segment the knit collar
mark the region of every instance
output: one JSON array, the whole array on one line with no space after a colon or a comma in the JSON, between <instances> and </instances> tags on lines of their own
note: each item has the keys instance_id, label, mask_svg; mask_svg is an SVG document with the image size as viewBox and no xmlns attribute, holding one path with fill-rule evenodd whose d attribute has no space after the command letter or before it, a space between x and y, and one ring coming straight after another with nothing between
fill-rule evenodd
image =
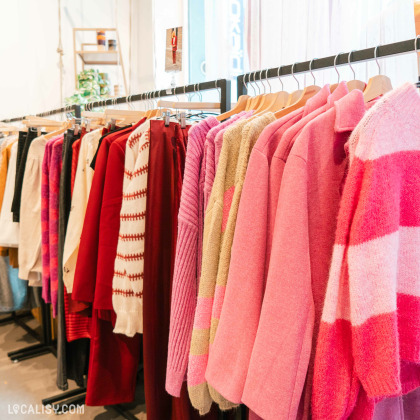
<instances>
[{"instance_id":1,"label":"knit collar","mask_svg":"<svg viewBox=\"0 0 420 420\"><path fill-rule=\"evenodd\" d=\"M353 131L364 115L366 110L362 91L356 89L352 91L334 103L335 108L336 112L335 124L334 128L336 132Z\"/></svg>"}]
</instances>

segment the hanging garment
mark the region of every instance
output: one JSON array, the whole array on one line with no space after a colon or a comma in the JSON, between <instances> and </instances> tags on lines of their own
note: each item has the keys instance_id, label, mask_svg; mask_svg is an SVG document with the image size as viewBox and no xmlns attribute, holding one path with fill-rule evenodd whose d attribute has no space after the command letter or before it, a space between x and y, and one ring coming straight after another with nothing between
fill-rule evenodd
<instances>
[{"instance_id":1,"label":"hanging garment","mask_svg":"<svg viewBox=\"0 0 420 420\"><path fill-rule=\"evenodd\" d=\"M201 414L205 414L211 409L212 399L204 376L207 364L210 340L211 319L219 259L220 249L234 191L234 180L241 139L242 131L249 120L242 120L227 129L223 136L223 145L220 163L217 169L212 191L206 211L204 227L202 268L192 335L188 367L188 390L192 404ZM220 407L227 410L233 406L227 399Z\"/></svg>"},{"instance_id":2,"label":"hanging garment","mask_svg":"<svg viewBox=\"0 0 420 420\"><path fill-rule=\"evenodd\" d=\"M333 107L307 124L293 145L285 166L280 189L266 289L257 333L253 349L242 399L244 403L260 416L267 419L294 418L303 411L303 418L308 418L310 410L308 397L311 393L313 373L313 359L330 263L337 215L348 164L345 146L352 131L366 112L362 91L354 90L336 102ZM300 408L301 398L304 403Z\"/></svg>"},{"instance_id":3,"label":"hanging garment","mask_svg":"<svg viewBox=\"0 0 420 420\"><path fill-rule=\"evenodd\" d=\"M27 158L29 150L33 140L38 137L38 132L29 129L25 136L19 134L18 147L16 174L15 188L13 198L12 207L11 207L13 214L13 222L20 222L20 216L21 198L23 181Z\"/></svg>"},{"instance_id":4,"label":"hanging garment","mask_svg":"<svg viewBox=\"0 0 420 420\"><path fill-rule=\"evenodd\" d=\"M103 190L105 179L106 165L110 144L122 134L129 132L133 127L126 129L120 129L105 135L100 139L96 155L97 160L101 162L101 166L95 164L95 172L93 178L84 220L76 266L73 287L71 291L73 300L87 304L84 306L90 308L94 300L96 281L97 261L99 238L99 229ZM100 154L104 155L99 159Z\"/></svg>"},{"instance_id":5,"label":"hanging garment","mask_svg":"<svg viewBox=\"0 0 420 420\"><path fill-rule=\"evenodd\" d=\"M375 402L386 396L395 396L408 393L419 386L420 370L418 353L420 336L418 327L419 311L418 285L419 241L419 160L420 152L418 115L420 108L420 98L414 86L408 83L383 97L366 115L354 132L350 144L355 146L349 171L345 185L337 225L333 255L316 352L314 383L312 401L314 419L339 418L350 415L371 418Z\"/></svg>"},{"instance_id":6,"label":"hanging garment","mask_svg":"<svg viewBox=\"0 0 420 420\"><path fill-rule=\"evenodd\" d=\"M58 239L58 273L57 308L57 384L60 389L67 389L67 379L73 379L79 387L85 386L85 380L84 376L87 375L89 355L89 338L83 338L67 343L66 336L65 309L64 299L65 291L63 279L63 256L64 244L71 204L71 175L72 145L80 136L80 134L76 136L73 130L68 130L64 138L62 150L62 167L60 176L59 195L59 216Z\"/></svg>"},{"instance_id":7,"label":"hanging garment","mask_svg":"<svg viewBox=\"0 0 420 420\"><path fill-rule=\"evenodd\" d=\"M279 192L285 163L294 141L306 124L331 107L336 100L344 96L348 91L344 85L339 86L332 95L328 85L323 88L301 108L268 125L261 135L252 151L244 183L235 230L229 273L228 286L215 340L209 360L207 374L216 389L233 402L240 403L248 370L249 362L257 331L271 250L271 244ZM253 243L253 247L243 247L249 243Z\"/></svg>"},{"instance_id":8,"label":"hanging garment","mask_svg":"<svg viewBox=\"0 0 420 420\"><path fill-rule=\"evenodd\" d=\"M187 404L188 398L184 388L180 399L171 397L165 390L166 367L169 330L171 287L174 263L177 231L177 216L180 200L183 168L184 168L187 127L184 134L178 123L171 122L167 128L163 121L151 121L150 122L150 147L148 167L146 220L145 233L144 280L142 293L144 297L143 308L143 345L145 394L148 420L169 419L188 419L187 414L194 415L192 407L181 417L177 417L182 413L180 409Z\"/></svg>"},{"instance_id":9,"label":"hanging garment","mask_svg":"<svg viewBox=\"0 0 420 420\"><path fill-rule=\"evenodd\" d=\"M41 212L42 244L41 248L42 252L42 297L45 303L51 303L51 293L50 262L50 225L49 221L50 199L50 179L49 181L52 152L54 143L62 136L58 136L48 141L45 147L44 156L42 164L41 196Z\"/></svg>"},{"instance_id":10,"label":"hanging garment","mask_svg":"<svg viewBox=\"0 0 420 420\"><path fill-rule=\"evenodd\" d=\"M17 266L17 247L19 243L19 224L14 222L13 221L13 215L11 211L11 205L13 198L16 174L16 166L18 142L13 142L3 149L2 156L2 163L0 175L0 184L1 188L0 193L1 210L0 215L0 245L2 245L6 251L5 254L9 254L12 261L13 266Z\"/></svg>"},{"instance_id":11,"label":"hanging garment","mask_svg":"<svg viewBox=\"0 0 420 420\"><path fill-rule=\"evenodd\" d=\"M81 141L81 145L75 178L75 184L74 193L71 199L71 205L70 214L68 222L68 233L66 234L63 255L63 280L68 292L71 293L73 288L74 276L83 224L94 172L90 166L92 160L96 152L101 134L101 130L98 129L83 136L82 140L79 139L74 142ZM72 146L74 151L74 143Z\"/></svg>"},{"instance_id":12,"label":"hanging garment","mask_svg":"<svg viewBox=\"0 0 420 420\"><path fill-rule=\"evenodd\" d=\"M74 186L77 168L78 166L79 157L80 149L82 141L82 137L74 142L72 147L73 151L73 155L71 173L71 194L73 198L73 196ZM101 134L102 136L102 131Z\"/></svg>"},{"instance_id":13,"label":"hanging garment","mask_svg":"<svg viewBox=\"0 0 420 420\"><path fill-rule=\"evenodd\" d=\"M229 189L229 197L230 203L225 205L221 229L223 233L220 248L219 260L212 311L211 317L210 340L210 347L213 346L223 304L228 276L232 245L235 229L237 214L248 163L251 151L264 128L275 120L274 113L268 112L246 124L242 130L242 137L237 158L237 164L235 170L232 174L227 174L227 177L232 185ZM209 390L212 398L223 410L227 400L218 391L213 388L209 382ZM206 380L209 381L209 374L213 368L208 365L206 371ZM226 407L233 407L236 403L229 403ZM218 367L213 366L217 371Z\"/></svg>"},{"instance_id":14,"label":"hanging garment","mask_svg":"<svg viewBox=\"0 0 420 420\"><path fill-rule=\"evenodd\" d=\"M60 181L62 162L62 156L64 135L59 137L52 146L49 175L49 214L48 218L49 224L49 246L50 250L49 255L50 279L50 286L51 304L53 312L53 317L57 316L58 282L58 251L59 215L59 199Z\"/></svg>"},{"instance_id":15,"label":"hanging garment","mask_svg":"<svg viewBox=\"0 0 420 420\"><path fill-rule=\"evenodd\" d=\"M12 310L17 311L26 307L28 303L28 299L29 291L34 288L28 287L27 281L23 280L18 277L18 269L11 266L9 262L8 257L3 257L7 266L9 283L12 291L13 297L13 308Z\"/></svg>"},{"instance_id":16,"label":"hanging garment","mask_svg":"<svg viewBox=\"0 0 420 420\"><path fill-rule=\"evenodd\" d=\"M0 312L10 312L15 310L15 302L12 288L8 273L8 257L4 257L0 256Z\"/></svg>"},{"instance_id":17,"label":"hanging garment","mask_svg":"<svg viewBox=\"0 0 420 420\"><path fill-rule=\"evenodd\" d=\"M41 226L41 195L42 173L42 166L43 158L47 141L44 136L34 139L29 148L23 178L21 195L20 222L19 249L19 277L29 281L29 285L38 287L42 286L42 262L41 243L42 239Z\"/></svg>"},{"instance_id":18,"label":"hanging garment","mask_svg":"<svg viewBox=\"0 0 420 420\"><path fill-rule=\"evenodd\" d=\"M205 168L203 164L204 145L207 133L219 123L215 117L210 117L189 129L188 144L180 208L178 215L178 232L171 304L171 312L166 385L167 392L176 397L180 396L182 384L186 376L188 357L196 303L197 289L201 271L202 241L204 218L204 184L199 181L204 178Z\"/></svg>"},{"instance_id":19,"label":"hanging garment","mask_svg":"<svg viewBox=\"0 0 420 420\"><path fill-rule=\"evenodd\" d=\"M11 150L13 143L17 142L18 136L9 136L1 142L0 147L0 151L1 155L0 160L0 220L1 218L1 212L5 189L6 185L8 168L10 158ZM5 256L9 256L9 262L12 267L17 268L18 266L18 251L17 247L0 247L0 255ZM4 209L10 213L11 203ZM12 195L14 191L10 190L10 194ZM10 216L12 220L12 216Z\"/></svg>"},{"instance_id":20,"label":"hanging garment","mask_svg":"<svg viewBox=\"0 0 420 420\"><path fill-rule=\"evenodd\" d=\"M112 301L114 310L117 316L115 326L114 333L121 333L131 337L135 334L143 332L143 293L145 222L149 151L150 119L135 130L127 143L126 148L123 190L123 198L120 215L120 224L112 287Z\"/></svg>"},{"instance_id":21,"label":"hanging garment","mask_svg":"<svg viewBox=\"0 0 420 420\"><path fill-rule=\"evenodd\" d=\"M132 337L128 337L122 334L113 334L113 329L116 317L112 305L112 282L114 271L114 263L117 249L120 219L120 212L123 199L123 185L126 144L129 137L146 119L142 119L137 125L132 128L132 132L126 132L122 134L111 144L107 159L99 229L98 260L94 304L92 315L92 333L86 403L88 405L110 405L133 401L135 396L136 376L139 363L141 348L141 337L138 333ZM102 166L100 160L103 155L99 154L97 163L98 167ZM115 360L121 361L115 364ZM108 379L104 378L106 374Z\"/></svg>"}]
</instances>

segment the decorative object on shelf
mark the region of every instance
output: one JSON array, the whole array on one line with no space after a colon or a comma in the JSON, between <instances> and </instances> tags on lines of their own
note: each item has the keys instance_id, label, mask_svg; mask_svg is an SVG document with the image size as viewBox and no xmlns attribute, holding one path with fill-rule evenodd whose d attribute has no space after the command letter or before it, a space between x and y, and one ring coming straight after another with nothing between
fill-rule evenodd
<instances>
[{"instance_id":1,"label":"decorative object on shelf","mask_svg":"<svg viewBox=\"0 0 420 420\"><path fill-rule=\"evenodd\" d=\"M114 39L108 39L108 50L111 51L116 51L117 49L117 41Z\"/></svg>"},{"instance_id":2,"label":"decorative object on shelf","mask_svg":"<svg viewBox=\"0 0 420 420\"><path fill-rule=\"evenodd\" d=\"M78 82L76 92L71 96L65 99L66 104L79 104L83 106L85 104L92 101L97 101L101 99L105 99L110 97L110 85L108 73L100 73L98 70L90 69L88 70L84 70L78 74L77 78Z\"/></svg>"},{"instance_id":3,"label":"decorative object on shelf","mask_svg":"<svg viewBox=\"0 0 420 420\"><path fill-rule=\"evenodd\" d=\"M106 40L106 38L105 31L97 31L97 40L98 50L105 50Z\"/></svg>"}]
</instances>

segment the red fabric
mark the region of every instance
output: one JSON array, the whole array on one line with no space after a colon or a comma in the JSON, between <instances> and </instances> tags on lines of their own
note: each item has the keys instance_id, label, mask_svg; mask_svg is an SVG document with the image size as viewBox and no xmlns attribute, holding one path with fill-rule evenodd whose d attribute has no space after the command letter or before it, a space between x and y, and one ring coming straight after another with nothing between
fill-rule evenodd
<instances>
[{"instance_id":1,"label":"red fabric","mask_svg":"<svg viewBox=\"0 0 420 420\"><path fill-rule=\"evenodd\" d=\"M111 133L102 139L96 159L95 172L93 179L84 221L75 273L72 298L77 301L87 303L90 307L94 300L96 281L99 240L99 228L101 216L102 199L104 187L107 162L109 150L112 143L123 134L131 133L135 127L130 127L125 129Z\"/></svg>"},{"instance_id":2,"label":"red fabric","mask_svg":"<svg viewBox=\"0 0 420 420\"><path fill-rule=\"evenodd\" d=\"M189 419L202 418L192 407L189 401L185 382L183 386L180 398L171 397L165 390L166 366L168 344L170 308L172 279L176 244L178 207L179 208L183 169L185 160L185 150L187 129L183 132L177 123L172 123L166 128L163 121L151 121L147 205L145 239L145 258L143 296L143 342L145 394L148 420L175 419ZM218 412L214 409L205 418L216 418Z\"/></svg>"},{"instance_id":3,"label":"red fabric","mask_svg":"<svg viewBox=\"0 0 420 420\"><path fill-rule=\"evenodd\" d=\"M99 228L99 235L98 258L94 304L94 309L110 311L114 314L112 302L112 284L120 224L120 213L122 204L123 196L122 192L123 188L125 156L125 149L128 138L131 132L122 135L111 145L108 159L102 200L101 217ZM110 319L108 314L104 314L100 311L99 317L103 319ZM145 118L139 122L138 126L145 121Z\"/></svg>"},{"instance_id":4,"label":"red fabric","mask_svg":"<svg viewBox=\"0 0 420 420\"><path fill-rule=\"evenodd\" d=\"M91 406L96 406L111 405L130 402L134 400L135 395L136 377L140 354L141 337L139 334L131 338L121 334L113 334L113 326L110 322L99 319L97 310L93 310L92 317L92 335L90 347L89 370L87 385L86 405Z\"/></svg>"}]
</instances>

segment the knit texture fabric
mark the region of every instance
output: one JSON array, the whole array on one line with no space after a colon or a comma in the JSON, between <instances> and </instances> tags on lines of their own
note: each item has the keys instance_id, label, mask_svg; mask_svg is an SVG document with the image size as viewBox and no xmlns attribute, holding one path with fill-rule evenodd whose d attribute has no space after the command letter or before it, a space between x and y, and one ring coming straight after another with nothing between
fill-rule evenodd
<instances>
[{"instance_id":1,"label":"knit texture fabric","mask_svg":"<svg viewBox=\"0 0 420 420\"><path fill-rule=\"evenodd\" d=\"M218 133L223 132L233 123L244 118L247 118L252 115L253 111L247 112L243 111L235 115L226 121L214 127L208 132L204 146L203 166L204 170L204 180L200 181L204 183L203 187L204 193L204 210L206 210L213 185L216 169L216 161L215 140Z\"/></svg>"},{"instance_id":2,"label":"knit texture fabric","mask_svg":"<svg viewBox=\"0 0 420 420\"><path fill-rule=\"evenodd\" d=\"M219 124L215 117L210 117L191 128L188 135L188 143L180 207L178 215L178 231L174 271L172 287L170 328L166 377L166 389L169 394L179 397L183 381L185 380L188 362L188 357L196 303L197 287L201 272L202 240L204 220L204 195L203 186L200 182L205 169L202 165L206 136L210 129Z\"/></svg>"},{"instance_id":3,"label":"knit texture fabric","mask_svg":"<svg viewBox=\"0 0 420 420\"><path fill-rule=\"evenodd\" d=\"M58 290L58 251L59 215L59 199L60 181L62 165L63 136L53 144L52 149L49 178L49 238L50 260L50 287L51 301L54 318L57 314Z\"/></svg>"},{"instance_id":4,"label":"knit texture fabric","mask_svg":"<svg viewBox=\"0 0 420 420\"><path fill-rule=\"evenodd\" d=\"M123 187L123 199L120 216L120 225L112 288L112 298L113 306L117 316L114 331L116 333L121 333L131 337L143 331L142 299L143 293L145 220L146 216L146 207L149 149L150 121L146 121L132 133L126 145L125 165Z\"/></svg>"},{"instance_id":5,"label":"knit texture fabric","mask_svg":"<svg viewBox=\"0 0 420 420\"><path fill-rule=\"evenodd\" d=\"M202 414L208 413L213 403L205 377L209 351L211 318L212 312L221 245L231 204L235 186L235 176L236 168L242 136L242 130L249 120L241 120L224 132L223 145L210 199L206 211L204 225L203 255L201 275L190 350L188 369L188 389L192 405ZM232 404L227 400L219 406L223 409L231 408Z\"/></svg>"},{"instance_id":6,"label":"knit texture fabric","mask_svg":"<svg viewBox=\"0 0 420 420\"><path fill-rule=\"evenodd\" d=\"M420 99L414 85L407 83L386 95L366 114L353 136L357 136L355 153L345 185L338 218L334 248L316 354L313 398L313 419L346 418L352 414L353 418L371 418L375 402L386 397L404 394L419 386L420 370L419 364L420 334L419 266L420 256L420 156L419 123Z\"/></svg>"},{"instance_id":7,"label":"knit texture fabric","mask_svg":"<svg viewBox=\"0 0 420 420\"><path fill-rule=\"evenodd\" d=\"M49 231L50 227L49 222L50 200L49 182L52 151L54 143L61 137L59 136L48 141L46 145L42 165L41 194L41 215L42 243L41 247L42 259L42 297L45 303L51 303L51 289L50 266L50 238Z\"/></svg>"},{"instance_id":8,"label":"knit texture fabric","mask_svg":"<svg viewBox=\"0 0 420 420\"><path fill-rule=\"evenodd\" d=\"M217 391L212 387L210 379L212 371L218 371L219 367L217 362L212 364L211 349L214 342L223 305L228 276L232 244L235 231L236 221L244 181L251 151L264 128L275 120L274 113L268 112L246 124L242 131L242 138L240 146L234 178L233 192L229 210L223 215L222 229L223 235L221 244L216 284L215 289L211 320L210 341L210 353L209 360L206 372L206 378L209 383L210 394L215 402L224 407L226 403L226 399ZM234 406L233 402L230 406Z\"/></svg>"}]
</instances>

